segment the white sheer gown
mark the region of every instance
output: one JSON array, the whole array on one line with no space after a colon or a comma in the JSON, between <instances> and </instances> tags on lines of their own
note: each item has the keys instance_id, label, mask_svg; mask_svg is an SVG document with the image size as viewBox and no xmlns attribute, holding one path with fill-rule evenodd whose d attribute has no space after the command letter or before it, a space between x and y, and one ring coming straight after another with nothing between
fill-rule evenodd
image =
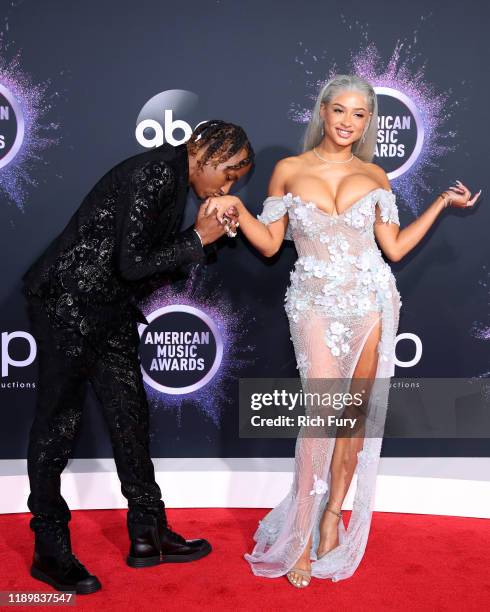
<instances>
[{"instance_id":1,"label":"white sheer gown","mask_svg":"<svg viewBox=\"0 0 490 612\"><path fill-rule=\"evenodd\" d=\"M294 475L291 487L285 498L262 519L254 535L256 544L251 554L244 555L255 575L273 577L284 575L294 566L312 534L312 576L337 581L351 576L361 561L366 545L370 527L377 471L388 399L389 380L394 374L394 352L401 302L394 277L375 240L374 225L378 206L382 223L399 223L395 194L390 191L377 187L341 213L333 216L319 209L315 203L302 201L299 196L267 197L258 219L266 225L287 214L289 218L285 239L293 240L298 254L286 292L285 309L287 314L299 372L303 385L309 379L334 378L351 379L363 347L373 327L381 319L381 334L375 379L368 401L371 418L366 421L364 442L356 466L357 480L352 511L347 529L339 520L339 546L318 560L316 556L319 540L319 523L329 496L330 466L336 438L303 437L300 430L296 443Z\"/></svg>"}]
</instances>

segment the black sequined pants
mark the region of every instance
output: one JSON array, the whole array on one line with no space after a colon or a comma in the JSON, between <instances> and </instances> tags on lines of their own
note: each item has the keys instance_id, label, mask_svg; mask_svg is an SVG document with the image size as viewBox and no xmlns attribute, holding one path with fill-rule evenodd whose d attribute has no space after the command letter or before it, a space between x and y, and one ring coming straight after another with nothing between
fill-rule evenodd
<instances>
[{"instance_id":1,"label":"black sequined pants","mask_svg":"<svg viewBox=\"0 0 490 612\"><path fill-rule=\"evenodd\" d=\"M159 487L155 480L154 468L149 451L149 411L138 356L139 337L135 321L129 316L122 318L118 326L97 343L69 326L54 325L45 309L43 300L36 296L29 296L28 303L31 331L37 343L39 372L38 377L36 415L30 432L28 452L28 471L31 491L28 500L28 506L33 515L30 528L44 532L52 524L67 524L71 517L70 511L60 492L60 476L70 458L75 437L79 428L86 391L87 381L91 384L102 408L109 431L122 492L128 501L128 522L142 520L149 514L160 517L166 522L164 505Z\"/></svg>"}]
</instances>

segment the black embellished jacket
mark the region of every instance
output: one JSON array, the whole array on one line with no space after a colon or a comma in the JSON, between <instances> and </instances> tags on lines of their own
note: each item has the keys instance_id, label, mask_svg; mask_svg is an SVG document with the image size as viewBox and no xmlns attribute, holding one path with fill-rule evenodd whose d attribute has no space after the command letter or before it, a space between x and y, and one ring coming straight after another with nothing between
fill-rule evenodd
<instances>
[{"instance_id":1,"label":"black embellished jacket","mask_svg":"<svg viewBox=\"0 0 490 612\"><path fill-rule=\"evenodd\" d=\"M87 195L62 232L48 247L23 276L25 295L35 294L41 297L53 323L73 327L96 342L112 327L120 325L122 319L132 318L147 323L136 303L144 297L179 273L185 275L193 263L205 263L208 247L204 248L192 226L178 233L188 192L188 156L185 144L174 147L166 143L161 146L126 159L107 172Z\"/></svg>"}]
</instances>

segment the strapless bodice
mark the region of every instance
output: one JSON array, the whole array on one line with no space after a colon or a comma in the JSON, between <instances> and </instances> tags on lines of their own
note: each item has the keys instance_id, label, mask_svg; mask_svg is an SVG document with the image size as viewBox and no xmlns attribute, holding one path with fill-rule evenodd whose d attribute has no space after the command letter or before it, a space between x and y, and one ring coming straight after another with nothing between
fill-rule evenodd
<instances>
[{"instance_id":1,"label":"strapless bodice","mask_svg":"<svg viewBox=\"0 0 490 612\"><path fill-rule=\"evenodd\" d=\"M382 222L400 224L393 192L382 188L372 190L339 214L332 215L322 210L314 203L288 193L282 197L271 196L265 200L263 211L257 218L265 224L272 223L287 214L289 219L285 238L294 241L298 256L290 275L290 282L285 295L285 308L290 321L295 323L316 313L340 319L365 317L371 312L382 311L388 301L399 297L394 277L390 267L385 261L375 239L374 226L376 219L376 206L380 207L380 218Z\"/></svg>"},{"instance_id":2,"label":"strapless bodice","mask_svg":"<svg viewBox=\"0 0 490 612\"><path fill-rule=\"evenodd\" d=\"M367 193L340 213L332 215L319 208L315 202L303 200L300 196L288 193L283 196L270 196L264 201L262 213L256 217L259 221L268 224L287 214L289 218L285 239L295 241L302 236L312 239L319 238L321 234L325 232L329 233L342 231L347 227L358 230L362 233L371 230L375 220L375 206L379 204L382 222L392 222L399 224L398 212L394 193L383 188L376 188Z\"/></svg>"}]
</instances>

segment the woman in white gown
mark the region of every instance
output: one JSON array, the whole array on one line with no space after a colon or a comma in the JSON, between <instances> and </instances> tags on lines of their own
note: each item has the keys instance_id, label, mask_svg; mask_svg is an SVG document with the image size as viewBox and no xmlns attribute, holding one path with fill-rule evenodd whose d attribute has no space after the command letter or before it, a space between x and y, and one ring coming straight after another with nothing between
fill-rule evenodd
<instances>
[{"instance_id":1,"label":"woman in white gown","mask_svg":"<svg viewBox=\"0 0 490 612\"><path fill-rule=\"evenodd\" d=\"M275 255L285 238L293 240L298 254L286 295L286 310L299 371L304 389L317 378L348 381L352 391L357 380L367 381L368 394L363 401L367 416L361 436L309 437L308 432L301 430L296 443L294 478L287 496L261 520L254 536L256 544L251 554L244 555L255 575L269 577L286 576L297 587L307 586L312 576L336 581L352 575L363 556L369 532L388 395L389 379L394 373L394 350L401 302L394 277L382 254L392 261L398 261L419 243L443 209L449 206L472 207L481 192L472 197L468 189L459 181L438 196L421 216L401 231L395 198L384 170L372 162L376 143L378 118L376 93L368 82L354 75L337 75L320 90L305 136L303 154L279 161L273 173L262 212L256 219L236 196L209 198L208 211L216 210L220 220L230 205L235 205L239 212L240 228L248 240L265 256ZM345 527L340 511L355 470L357 482L349 525Z\"/></svg>"}]
</instances>

